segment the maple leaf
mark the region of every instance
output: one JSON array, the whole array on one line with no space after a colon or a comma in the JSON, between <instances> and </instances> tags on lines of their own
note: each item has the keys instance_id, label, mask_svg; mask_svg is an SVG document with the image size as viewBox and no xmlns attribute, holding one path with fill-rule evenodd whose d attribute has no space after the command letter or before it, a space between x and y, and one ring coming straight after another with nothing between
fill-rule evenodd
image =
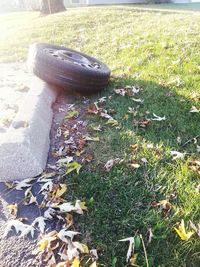
<instances>
[{"instance_id":1,"label":"maple leaf","mask_svg":"<svg viewBox=\"0 0 200 267\"><path fill-rule=\"evenodd\" d=\"M75 206L74 206L69 202L64 203L59 205L53 205L52 208L59 208L60 212L70 212L76 210Z\"/></svg>"},{"instance_id":2,"label":"maple leaf","mask_svg":"<svg viewBox=\"0 0 200 267\"><path fill-rule=\"evenodd\" d=\"M41 233L44 233L45 227L46 225L45 220L47 220L47 219L41 216L39 217L38 217L33 221L32 226L36 226L34 225L38 224L38 227Z\"/></svg>"},{"instance_id":3,"label":"maple leaf","mask_svg":"<svg viewBox=\"0 0 200 267\"><path fill-rule=\"evenodd\" d=\"M186 241L190 239L190 238L194 233L195 232L191 231L186 232L184 221L183 219L182 219L180 224L178 228L174 227L175 230L179 236L183 241Z\"/></svg>"},{"instance_id":4,"label":"maple leaf","mask_svg":"<svg viewBox=\"0 0 200 267\"><path fill-rule=\"evenodd\" d=\"M76 200L75 206L76 210L75 209L76 213L81 214L83 214L83 210L87 210L87 208L85 204L85 202L81 202L80 200Z\"/></svg>"},{"instance_id":5,"label":"maple leaf","mask_svg":"<svg viewBox=\"0 0 200 267\"><path fill-rule=\"evenodd\" d=\"M60 230L57 236L63 241L67 243L68 243L67 237L68 238L72 239L70 240L72 241L74 237L75 236L80 234L79 232L67 230L65 229L61 229L63 230Z\"/></svg>"},{"instance_id":6,"label":"maple leaf","mask_svg":"<svg viewBox=\"0 0 200 267\"><path fill-rule=\"evenodd\" d=\"M30 187L33 185L29 183L34 180L31 178L27 178L29 179L26 179L22 181L18 182L17 180L16 182L17 184L15 188L17 190L22 190L23 188Z\"/></svg>"},{"instance_id":7,"label":"maple leaf","mask_svg":"<svg viewBox=\"0 0 200 267\"><path fill-rule=\"evenodd\" d=\"M72 172L72 171L76 171L78 175L79 173L79 172L82 167L82 165L75 161L68 163L65 165L67 168L66 175Z\"/></svg>"},{"instance_id":8,"label":"maple leaf","mask_svg":"<svg viewBox=\"0 0 200 267\"><path fill-rule=\"evenodd\" d=\"M31 225L26 225L26 229L25 227L24 231L22 231L20 237L23 237L29 234L30 233L33 239L35 231L35 228Z\"/></svg>"},{"instance_id":9,"label":"maple leaf","mask_svg":"<svg viewBox=\"0 0 200 267\"><path fill-rule=\"evenodd\" d=\"M17 234L21 232L21 233L25 231L27 229L28 225L24 224L20 221L16 219L14 220L15 219L11 220L6 224L6 226L5 231L3 236L6 237L11 230L12 232L12 227L14 227L16 231Z\"/></svg>"},{"instance_id":10,"label":"maple leaf","mask_svg":"<svg viewBox=\"0 0 200 267\"><path fill-rule=\"evenodd\" d=\"M40 191L38 192L40 193L44 191L48 191L46 192L50 191L48 192L52 191L53 187L53 185L54 185L52 181L51 180L47 182L42 186Z\"/></svg>"},{"instance_id":11,"label":"maple leaf","mask_svg":"<svg viewBox=\"0 0 200 267\"><path fill-rule=\"evenodd\" d=\"M57 213L56 212L53 208L49 207L44 213L44 217L51 220L52 218L53 220L53 216Z\"/></svg>"}]
</instances>

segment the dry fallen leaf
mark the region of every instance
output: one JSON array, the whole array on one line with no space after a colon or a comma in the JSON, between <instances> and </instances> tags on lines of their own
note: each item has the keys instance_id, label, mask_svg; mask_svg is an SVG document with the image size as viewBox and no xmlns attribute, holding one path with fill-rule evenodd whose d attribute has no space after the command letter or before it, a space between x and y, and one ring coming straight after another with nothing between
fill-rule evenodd
<instances>
[{"instance_id":1,"label":"dry fallen leaf","mask_svg":"<svg viewBox=\"0 0 200 267\"><path fill-rule=\"evenodd\" d=\"M112 168L115 161L113 160L115 159L110 159L112 160L108 160L104 166L105 169L108 173Z\"/></svg>"},{"instance_id":2,"label":"dry fallen leaf","mask_svg":"<svg viewBox=\"0 0 200 267\"><path fill-rule=\"evenodd\" d=\"M17 216L18 207L17 203L13 204L15 203L11 204L8 206L11 216L12 215L15 219Z\"/></svg>"},{"instance_id":3,"label":"dry fallen leaf","mask_svg":"<svg viewBox=\"0 0 200 267\"><path fill-rule=\"evenodd\" d=\"M118 121L112 118L109 118L107 122L105 123L108 124L109 124L114 127L117 126L118 126L119 122L118 124Z\"/></svg>"},{"instance_id":4,"label":"dry fallen leaf","mask_svg":"<svg viewBox=\"0 0 200 267\"><path fill-rule=\"evenodd\" d=\"M67 229L63 229L59 231L57 236L64 242L68 243L68 242L67 238L71 238L69 239L73 240L74 236L79 235L80 235L80 233L75 231L65 230Z\"/></svg>"},{"instance_id":5,"label":"dry fallen leaf","mask_svg":"<svg viewBox=\"0 0 200 267\"><path fill-rule=\"evenodd\" d=\"M133 151L137 151L139 147L139 145L137 144L131 144L130 146L132 150Z\"/></svg>"},{"instance_id":6,"label":"dry fallen leaf","mask_svg":"<svg viewBox=\"0 0 200 267\"><path fill-rule=\"evenodd\" d=\"M82 165L75 161L68 163L65 165L67 169L65 174L68 174L74 171L76 171L77 174L79 174L79 172L82 167Z\"/></svg>"},{"instance_id":7,"label":"dry fallen leaf","mask_svg":"<svg viewBox=\"0 0 200 267\"><path fill-rule=\"evenodd\" d=\"M67 115L66 115L64 120L68 119L77 118L79 114L77 110L73 109L70 111L69 111Z\"/></svg>"},{"instance_id":8,"label":"dry fallen leaf","mask_svg":"<svg viewBox=\"0 0 200 267\"><path fill-rule=\"evenodd\" d=\"M83 214L83 210L87 210L87 208L85 204L87 203L83 202L79 201L81 200L76 200L75 207L76 211L75 209L76 213L81 214Z\"/></svg>"},{"instance_id":9,"label":"dry fallen leaf","mask_svg":"<svg viewBox=\"0 0 200 267\"><path fill-rule=\"evenodd\" d=\"M79 259L75 258L72 263L71 267L79 267L80 265L80 263Z\"/></svg>"},{"instance_id":10,"label":"dry fallen leaf","mask_svg":"<svg viewBox=\"0 0 200 267\"><path fill-rule=\"evenodd\" d=\"M164 117L157 116L157 115L153 113L154 118L151 118L151 120L156 121L161 121L166 120L166 119L165 115Z\"/></svg>"},{"instance_id":11,"label":"dry fallen leaf","mask_svg":"<svg viewBox=\"0 0 200 267\"><path fill-rule=\"evenodd\" d=\"M151 120L145 119L146 120L139 121L138 124L140 127L145 128L150 124Z\"/></svg>"},{"instance_id":12,"label":"dry fallen leaf","mask_svg":"<svg viewBox=\"0 0 200 267\"><path fill-rule=\"evenodd\" d=\"M54 191L54 195L58 198L62 196L67 190L67 185L65 184L58 184L58 188L57 186L55 193Z\"/></svg>"},{"instance_id":13,"label":"dry fallen leaf","mask_svg":"<svg viewBox=\"0 0 200 267\"><path fill-rule=\"evenodd\" d=\"M126 90L122 88L120 89L114 89L112 90L116 93L115 94L123 96L125 96L126 92Z\"/></svg>"},{"instance_id":14,"label":"dry fallen leaf","mask_svg":"<svg viewBox=\"0 0 200 267\"><path fill-rule=\"evenodd\" d=\"M170 151L170 153L173 157L173 161L174 160L180 159L183 160L185 156L185 153L183 153L176 151Z\"/></svg>"},{"instance_id":15,"label":"dry fallen leaf","mask_svg":"<svg viewBox=\"0 0 200 267\"><path fill-rule=\"evenodd\" d=\"M139 161L133 160L132 160L129 165L132 169L136 169L140 168L141 165L137 162Z\"/></svg>"},{"instance_id":16,"label":"dry fallen leaf","mask_svg":"<svg viewBox=\"0 0 200 267\"><path fill-rule=\"evenodd\" d=\"M35 229L30 225L25 224L23 223L19 220L15 219L14 221L14 219L9 221L8 222L6 225L5 231L3 236L6 237L10 231L12 231L13 226L14 228L15 229L17 234L21 232L21 236L27 235L30 231L32 238L34 235L34 231Z\"/></svg>"},{"instance_id":17,"label":"dry fallen leaf","mask_svg":"<svg viewBox=\"0 0 200 267\"><path fill-rule=\"evenodd\" d=\"M193 231L189 231L187 232L185 228L184 220L182 219L180 224L178 228L174 227L175 230L179 236L183 241L186 241L190 239L190 238L194 233Z\"/></svg>"},{"instance_id":18,"label":"dry fallen leaf","mask_svg":"<svg viewBox=\"0 0 200 267\"><path fill-rule=\"evenodd\" d=\"M192 221L190 221L190 225L193 230L195 231L199 238L200 238L200 224L199 222L196 226Z\"/></svg>"},{"instance_id":19,"label":"dry fallen leaf","mask_svg":"<svg viewBox=\"0 0 200 267\"><path fill-rule=\"evenodd\" d=\"M23 190L23 188L31 187L33 185L29 182L32 182L34 180L31 178L27 178L29 179L26 179L22 181L18 182L17 180L16 182L17 184L15 188L17 190Z\"/></svg>"},{"instance_id":20,"label":"dry fallen leaf","mask_svg":"<svg viewBox=\"0 0 200 267\"><path fill-rule=\"evenodd\" d=\"M38 227L41 233L44 233L45 229L45 224L46 226L45 220L47 220L47 219L41 216L39 217L38 217L33 221L32 226L34 226L38 224Z\"/></svg>"},{"instance_id":21,"label":"dry fallen leaf","mask_svg":"<svg viewBox=\"0 0 200 267\"><path fill-rule=\"evenodd\" d=\"M133 253L131 257L129 262L131 266L138 267L140 266L136 264L138 263L136 263L138 254Z\"/></svg>"},{"instance_id":22,"label":"dry fallen leaf","mask_svg":"<svg viewBox=\"0 0 200 267\"><path fill-rule=\"evenodd\" d=\"M67 202L62 204L52 205L53 206L50 208L55 208L60 210L61 213L66 212L66 213L69 212L76 210L75 206L70 203L71 202Z\"/></svg>"},{"instance_id":23,"label":"dry fallen leaf","mask_svg":"<svg viewBox=\"0 0 200 267\"><path fill-rule=\"evenodd\" d=\"M199 113L200 111L200 110L199 110L194 106L192 106L191 110L190 108L190 113Z\"/></svg>"},{"instance_id":24,"label":"dry fallen leaf","mask_svg":"<svg viewBox=\"0 0 200 267\"><path fill-rule=\"evenodd\" d=\"M130 259L132 254L134 254L135 241L135 237L128 237L130 238L126 238L118 241L123 242L129 241L127 242L129 242L129 246L126 258L126 262L129 262Z\"/></svg>"}]
</instances>

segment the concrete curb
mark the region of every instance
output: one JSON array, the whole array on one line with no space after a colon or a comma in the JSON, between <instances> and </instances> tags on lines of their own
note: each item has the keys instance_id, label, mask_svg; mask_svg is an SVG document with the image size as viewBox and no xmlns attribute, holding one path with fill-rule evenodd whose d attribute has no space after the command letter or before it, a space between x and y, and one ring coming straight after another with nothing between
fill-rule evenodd
<instances>
[{"instance_id":1,"label":"concrete curb","mask_svg":"<svg viewBox=\"0 0 200 267\"><path fill-rule=\"evenodd\" d=\"M0 135L0 181L6 181L21 180L39 175L45 168L50 144L49 133L51 128L53 113L51 106L55 102L58 92L55 87L48 84L37 78L35 78L31 81L29 93L28 92L23 104L11 125L6 133Z\"/></svg>"}]
</instances>

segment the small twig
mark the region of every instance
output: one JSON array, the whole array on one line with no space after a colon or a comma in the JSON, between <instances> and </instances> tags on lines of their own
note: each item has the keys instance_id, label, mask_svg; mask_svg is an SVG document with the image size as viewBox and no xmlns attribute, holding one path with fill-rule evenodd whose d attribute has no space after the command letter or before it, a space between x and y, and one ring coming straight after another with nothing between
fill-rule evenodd
<instances>
[{"instance_id":1,"label":"small twig","mask_svg":"<svg viewBox=\"0 0 200 267\"><path fill-rule=\"evenodd\" d=\"M188 140L183 144L182 143L181 147L185 147L185 146L193 141L199 137L199 135L196 136Z\"/></svg>"},{"instance_id":2,"label":"small twig","mask_svg":"<svg viewBox=\"0 0 200 267\"><path fill-rule=\"evenodd\" d=\"M146 264L147 267L149 267L148 258L147 259L147 254L144 242L142 235L141 233L140 236L142 243L145 256Z\"/></svg>"}]
</instances>

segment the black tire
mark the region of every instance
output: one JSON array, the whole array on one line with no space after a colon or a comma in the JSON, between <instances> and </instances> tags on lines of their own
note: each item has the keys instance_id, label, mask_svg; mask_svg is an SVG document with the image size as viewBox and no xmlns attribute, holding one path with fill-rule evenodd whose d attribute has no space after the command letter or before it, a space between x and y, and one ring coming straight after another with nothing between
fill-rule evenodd
<instances>
[{"instance_id":1,"label":"black tire","mask_svg":"<svg viewBox=\"0 0 200 267\"><path fill-rule=\"evenodd\" d=\"M28 58L28 65L30 70L37 76L43 80L47 82L66 89L74 90L81 93L94 93L100 91L106 87L109 81L110 75L110 71L108 67L104 64L98 60L85 54L60 46L38 43L40 44L34 44L30 46Z\"/></svg>"}]
</instances>

